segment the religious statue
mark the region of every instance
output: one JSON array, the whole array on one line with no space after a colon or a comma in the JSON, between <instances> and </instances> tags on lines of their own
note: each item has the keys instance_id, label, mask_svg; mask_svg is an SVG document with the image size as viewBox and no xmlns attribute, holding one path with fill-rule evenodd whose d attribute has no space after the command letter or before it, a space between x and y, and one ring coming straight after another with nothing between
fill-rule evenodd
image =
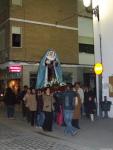
<instances>
[{"instance_id":1,"label":"religious statue","mask_svg":"<svg viewBox=\"0 0 113 150\"><path fill-rule=\"evenodd\" d=\"M42 58L39 65L37 76L36 88L38 89L39 88L48 87L46 86L54 84L56 83L60 84L64 83L62 81L62 69L60 63L60 61L57 54L56 54L55 50L51 49L48 49L44 56Z\"/></svg>"}]
</instances>

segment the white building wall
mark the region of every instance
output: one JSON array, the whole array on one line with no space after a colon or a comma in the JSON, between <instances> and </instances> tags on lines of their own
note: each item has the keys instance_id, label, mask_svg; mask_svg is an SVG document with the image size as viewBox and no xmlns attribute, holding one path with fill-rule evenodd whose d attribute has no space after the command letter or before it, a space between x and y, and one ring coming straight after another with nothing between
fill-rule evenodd
<instances>
[{"instance_id":1,"label":"white building wall","mask_svg":"<svg viewBox=\"0 0 113 150\"><path fill-rule=\"evenodd\" d=\"M93 23L92 18L90 18L78 17L78 39L79 43L90 44L92 44L93 46L94 40L93 27ZM82 53L79 52L79 64L82 65L94 65L94 54ZM77 81L81 82L82 84L84 83L83 78L83 74L85 70L86 69L83 69L85 66L82 68L78 67L77 70Z\"/></svg>"},{"instance_id":2,"label":"white building wall","mask_svg":"<svg viewBox=\"0 0 113 150\"><path fill-rule=\"evenodd\" d=\"M102 62L104 70L102 76L102 86L103 84L102 91L103 97L106 96L107 96L108 100L110 100L112 103L111 111L109 113L109 117L113 118L113 97L110 97L109 94L109 76L113 75L113 6L113 0L98 0L99 8L100 19L99 22L95 16L94 17L93 19L94 23L94 32L95 50L95 62L101 62L100 59L100 44L99 37L101 34L102 42ZM93 1L93 5L95 5L95 1Z\"/></svg>"},{"instance_id":3,"label":"white building wall","mask_svg":"<svg viewBox=\"0 0 113 150\"><path fill-rule=\"evenodd\" d=\"M23 86L26 85L30 86L30 73L32 72L36 72L37 74L38 67L39 66L34 64L32 65L23 65L23 72L22 81L23 79L22 84Z\"/></svg>"},{"instance_id":4,"label":"white building wall","mask_svg":"<svg viewBox=\"0 0 113 150\"><path fill-rule=\"evenodd\" d=\"M94 54L80 53L79 54L79 64L85 64L94 65Z\"/></svg>"},{"instance_id":5,"label":"white building wall","mask_svg":"<svg viewBox=\"0 0 113 150\"><path fill-rule=\"evenodd\" d=\"M93 24L92 19L88 18L80 17L78 17L78 32L79 36L89 37L93 37Z\"/></svg>"},{"instance_id":6,"label":"white building wall","mask_svg":"<svg viewBox=\"0 0 113 150\"><path fill-rule=\"evenodd\" d=\"M93 44L93 40L94 36L93 31L93 23L92 19L88 18L80 17L78 17L78 35L79 43L89 44ZM94 55L92 54L83 53L79 53L79 64L86 64L93 65L94 63Z\"/></svg>"}]
</instances>

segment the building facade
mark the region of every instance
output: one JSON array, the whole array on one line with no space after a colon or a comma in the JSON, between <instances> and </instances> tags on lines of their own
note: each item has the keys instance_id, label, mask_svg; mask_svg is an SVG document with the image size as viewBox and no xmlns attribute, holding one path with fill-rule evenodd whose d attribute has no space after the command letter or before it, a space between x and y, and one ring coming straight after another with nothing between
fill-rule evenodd
<instances>
[{"instance_id":1,"label":"building facade","mask_svg":"<svg viewBox=\"0 0 113 150\"><path fill-rule=\"evenodd\" d=\"M34 86L36 80L36 76L38 68L38 65L42 56L43 56L47 49L51 48L55 49L61 61L63 72L64 80L68 80L68 82L74 82L78 80L83 81L83 72L88 72L88 73L92 72L91 68L92 68L93 61L91 62L84 63L87 59L87 55L88 56L90 59L92 55L87 54L86 59L84 62L81 58L85 56L86 52L83 56L83 53L79 53L80 44L92 44L91 39L93 37L87 37L81 35L78 29L80 20L83 16L84 19L84 11L81 6L81 1L75 0L45 0L47 1L39 0L3 0L5 1L0 0L0 41L1 39L0 48L0 79L1 85L3 82L5 86L9 84L15 84L21 86L26 84L29 86ZM10 70L10 67L20 67L22 71L14 70ZM78 10L78 8L82 10L82 14ZM84 68L84 64L89 67Z\"/></svg>"}]
</instances>

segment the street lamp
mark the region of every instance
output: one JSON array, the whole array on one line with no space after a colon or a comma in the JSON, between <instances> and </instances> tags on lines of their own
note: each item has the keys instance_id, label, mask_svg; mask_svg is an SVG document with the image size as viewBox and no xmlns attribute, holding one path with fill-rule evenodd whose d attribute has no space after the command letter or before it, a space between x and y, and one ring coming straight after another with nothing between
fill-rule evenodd
<instances>
[{"instance_id":1,"label":"street lamp","mask_svg":"<svg viewBox=\"0 0 113 150\"><path fill-rule=\"evenodd\" d=\"M96 63L94 66L94 71L96 75L101 75L103 71L103 67L101 63Z\"/></svg>"},{"instance_id":2,"label":"street lamp","mask_svg":"<svg viewBox=\"0 0 113 150\"><path fill-rule=\"evenodd\" d=\"M91 4L91 0L83 0L83 3L85 7L89 7Z\"/></svg>"},{"instance_id":3,"label":"street lamp","mask_svg":"<svg viewBox=\"0 0 113 150\"><path fill-rule=\"evenodd\" d=\"M99 50L98 52L98 49L95 48L95 60L96 58L95 63L94 69L96 76L96 92L97 108L97 115L100 116L100 102L102 99L102 74L103 70L102 59L102 55L101 40L100 25L99 18L100 20L99 13L99 6L97 2L100 0L96 1L97 0L92 1L94 0L83 0L83 3L85 7L87 12L90 13L92 13L94 15L93 19L94 19L93 22L93 26L94 24L96 28L94 28L94 33L96 33L94 37L94 41L98 43L99 47L98 46ZM95 20L94 17L96 17L98 22L95 24L94 23ZM98 58L96 54L98 53L98 55L99 53ZM97 26L98 27L98 31L97 33ZM92 4L92 8L88 6L91 6ZM98 42L97 40L98 38Z\"/></svg>"}]
</instances>

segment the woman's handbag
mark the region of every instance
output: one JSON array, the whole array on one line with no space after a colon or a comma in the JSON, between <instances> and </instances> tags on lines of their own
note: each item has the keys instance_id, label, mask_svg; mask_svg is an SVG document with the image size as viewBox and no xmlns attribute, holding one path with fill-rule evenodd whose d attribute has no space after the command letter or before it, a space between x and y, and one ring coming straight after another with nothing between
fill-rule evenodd
<instances>
[{"instance_id":1,"label":"woman's handbag","mask_svg":"<svg viewBox=\"0 0 113 150\"><path fill-rule=\"evenodd\" d=\"M63 123L63 111L62 106L60 106L60 110L57 114L57 116L56 121L59 126L61 126Z\"/></svg>"}]
</instances>

